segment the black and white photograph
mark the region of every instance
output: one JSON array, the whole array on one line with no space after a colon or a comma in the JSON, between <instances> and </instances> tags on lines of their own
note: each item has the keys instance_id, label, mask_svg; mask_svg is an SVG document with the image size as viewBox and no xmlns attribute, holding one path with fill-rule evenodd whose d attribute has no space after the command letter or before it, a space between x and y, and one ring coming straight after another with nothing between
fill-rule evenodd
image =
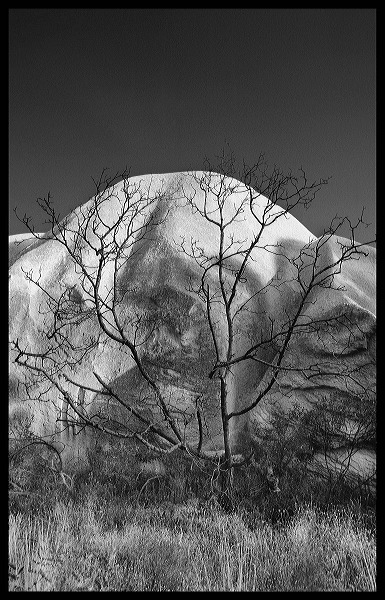
<instances>
[{"instance_id":1,"label":"black and white photograph","mask_svg":"<svg viewBox=\"0 0 385 600\"><path fill-rule=\"evenodd\" d=\"M214 8L8 8L9 185L8 216L9 252L8 591L233 592L285 592L376 591L376 58L377 10L370 8Z\"/></svg>"}]
</instances>

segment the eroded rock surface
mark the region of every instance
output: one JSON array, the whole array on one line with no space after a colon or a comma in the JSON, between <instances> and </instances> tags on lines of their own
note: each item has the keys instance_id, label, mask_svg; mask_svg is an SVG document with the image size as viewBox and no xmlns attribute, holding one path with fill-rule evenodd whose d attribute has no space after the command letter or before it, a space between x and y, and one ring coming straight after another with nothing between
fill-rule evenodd
<instances>
[{"instance_id":1,"label":"eroded rock surface","mask_svg":"<svg viewBox=\"0 0 385 600\"><path fill-rule=\"evenodd\" d=\"M128 339L135 339L140 360L159 386L190 445L198 444L197 406L201 407L204 433L203 450L214 452L222 448L218 377L208 377L216 362L205 305L196 293L203 272L197 263L204 256L211 260L218 255L219 229L201 214L216 215L216 195L204 194L195 177L208 178L208 174L175 173L130 178L129 182L131 207L143 197L152 199L127 223L120 217L127 208L127 181L106 191L97 209L93 198L65 218L66 241L70 252L49 233L39 235L39 240L28 234L10 237L9 291L10 295L10 339L28 353L45 354L44 367L52 378L48 382L14 361L18 353L13 343L10 352L10 396L11 416L31 422L32 431L56 442L66 458L84 459L90 434L63 424L63 389L76 398L88 415L113 415L119 411L113 400L106 406L106 386L140 413L161 422L161 415L129 350L100 329L91 283L96 281L102 241L105 254L115 247L124 249L118 257L112 252L101 273L98 288L105 311L109 310L115 284L117 318ZM332 290L326 285L313 290L302 307L299 325L290 342L275 385L252 412L230 420L233 451L246 453L257 430L270 427L272 413L277 409L287 413L296 405L307 412L324 407L329 426L329 450L339 469L345 468L348 443L354 438L358 451L349 459L347 468L367 476L373 471L375 348L375 250L365 245L357 260L348 260L334 278ZM303 290L310 278L316 254L318 272L337 261L347 240L333 236L320 246L316 237L289 214L269 225L252 252L245 275L240 282L234 307L243 307L235 324L234 356L240 356L252 345L272 334L282 332L299 309ZM274 364L283 342L283 335L261 346L251 359L233 365L228 411L238 412L251 403L272 375L267 365ZM234 211L250 192L242 183L226 178L229 193L224 206L224 217L231 221L225 232L235 251L242 251L261 228L246 204L237 219L231 220ZM223 306L213 307L217 334L226 343L226 321ZM320 430L308 433L314 437L313 462L323 468L326 458L319 445ZM259 195L254 208L261 219L270 201ZM233 270L228 272L229 281L243 260L243 254L227 259ZM213 294L220 289L216 272L213 268L208 280ZM125 418L137 429L139 419L126 411ZM111 333L119 334L110 313L107 320ZM215 174L210 176L214 188L222 180ZM82 259L83 273L73 258ZM320 323L319 327L308 328L309 321ZM270 206L271 216L279 208ZM76 233L82 230L83 240Z\"/></svg>"}]
</instances>

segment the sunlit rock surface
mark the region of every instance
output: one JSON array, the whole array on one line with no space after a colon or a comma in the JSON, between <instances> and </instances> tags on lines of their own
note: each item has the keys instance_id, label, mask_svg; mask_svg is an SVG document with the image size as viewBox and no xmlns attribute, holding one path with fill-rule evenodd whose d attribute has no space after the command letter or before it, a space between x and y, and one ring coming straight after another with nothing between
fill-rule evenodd
<instances>
[{"instance_id":1,"label":"sunlit rock surface","mask_svg":"<svg viewBox=\"0 0 385 600\"><path fill-rule=\"evenodd\" d=\"M38 371L32 381L30 371L14 363L18 352L10 345L10 419L30 421L33 432L55 442L66 462L84 459L91 437L86 431L66 427L63 421L63 396L55 382L80 402L88 415L124 415L125 425L138 428L138 420L111 400L107 407L102 382L131 407L160 423L161 414L127 347L114 341L99 328L90 281L95 281L99 260L100 237L108 250L116 243L125 250L115 263L113 254L101 273L99 293L108 308L115 280L118 318L127 338L136 340L139 357L160 388L190 445L198 444L197 406L201 410L204 436L203 449L210 453L222 448L218 377L208 377L216 361L204 304L196 293L203 272L193 257L218 257L219 229L199 213L216 216L216 195L205 194L195 177L210 181L216 191L223 182L218 175L198 172L135 177L106 191L96 212L93 198L70 214L65 221L66 239L72 254L82 258L83 276L67 249L48 232L37 239L30 234L11 236L9 256L10 339L29 353L48 353L44 363L52 381L42 380ZM272 425L272 416L277 409L287 415L296 406L306 413L324 408L328 423L328 450L337 470L345 468L348 453L348 469L369 477L374 468L375 292L375 250L367 245L358 260L348 260L334 279L333 288L321 287L313 291L300 311L303 328L296 330L285 353L275 385L252 412L230 420L233 451L246 453L254 436ZM250 257L246 273L239 285L234 307L244 306L235 322L234 355L242 355L250 346L270 337L272 324L275 333L283 331L301 305L301 285L308 283L316 250L318 270L336 261L346 240L333 236L319 250L316 237L291 215L285 215L267 227ZM233 365L228 412L238 412L250 404L270 379L269 364L274 364L284 339L277 337L274 343L264 344L252 359ZM231 220L234 212L248 196L249 190L237 180L225 179L226 186L231 188L224 206L224 218L232 222L226 229L226 241L238 252L249 244L261 228L246 203L238 218ZM126 242L128 225L123 219L117 228L112 227L127 206L127 184L132 195L131 206L144 197L152 200L135 215L133 233ZM329 457L321 449L319 421L309 435L314 441L310 465L324 469ZM218 338L226 345L226 321L223 308L219 304L214 313ZM259 194L254 209L260 220L268 207L271 215L280 210ZM52 352L52 333L55 328L70 342ZM211 269L209 282L212 293L220 291L216 269ZM61 298L64 313L53 318L52 301ZM239 268L243 254L228 261L234 269ZM322 323L311 331L304 329L311 319ZM353 438L359 449L352 457L348 447ZM79 243L76 232L85 231L86 242ZM114 280L115 265L120 267ZM298 282L299 259L301 278Z\"/></svg>"}]
</instances>

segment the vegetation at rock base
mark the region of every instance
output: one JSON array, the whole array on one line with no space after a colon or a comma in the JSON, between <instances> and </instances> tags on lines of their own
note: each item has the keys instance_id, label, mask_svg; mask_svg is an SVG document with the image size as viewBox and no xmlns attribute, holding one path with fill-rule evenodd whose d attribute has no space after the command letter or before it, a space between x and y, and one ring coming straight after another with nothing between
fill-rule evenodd
<instances>
[{"instance_id":1,"label":"vegetation at rock base","mask_svg":"<svg viewBox=\"0 0 385 600\"><path fill-rule=\"evenodd\" d=\"M169 457L164 469L157 468L156 458L142 449L128 453L116 446L103 451L102 446L95 449L92 472L77 475L67 487L34 449L12 466L12 490L10 503L9 550L9 591L163 591L376 591L376 554L374 500L366 490L341 484L334 485L331 503L329 481L322 485L312 480L298 465L287 468L286 475L280 481L281 492L275 495L265 488L260 473L252 463L238 469L239 496L233 500L237 510L227 512L210 493L212 475L175 457Z\"/></svg>"}]
</instances>

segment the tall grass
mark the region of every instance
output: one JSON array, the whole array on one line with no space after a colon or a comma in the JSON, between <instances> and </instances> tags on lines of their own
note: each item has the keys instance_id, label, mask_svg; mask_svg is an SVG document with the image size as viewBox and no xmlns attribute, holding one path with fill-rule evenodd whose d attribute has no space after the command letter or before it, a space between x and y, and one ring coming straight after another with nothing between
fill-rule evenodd
<instances>
[{"instance_id":1,"label":"tall grass","mask_svg":"<svg viewBox=\"0 0 385 600\"><path fill-rule=\"evenodd\" d=\"M138 591L153 590L190 591L376 591L376 551L374 533L352 514L337 510L324 513L309 505L300 509L286 522L275 525L256 517L253 521L242 514L225 514L213 503L202 506L193 504L140 507L122 502L113 504L91 492L81 503L72 500L66 503L58 501L48 509L33 516L14 513L10 514L9 547L11 571L10 590L47 591Z\"/></svg>"},{"instance_id":2,"label":"tall grass","mask_svg":"<svg viewBox=\"0 0 385 600\"><path fill-rule=\"evenodd\" d=\"M236 514L226 514L211 496L211 473L174 457L167 462L166 474L157 476L143 469L154 460L139 450L113 447L108 453L96 452L92 472L75 477L73 489L69 490L37 454L13 462L11 471L14 493L10 499L9 552L9 589L32 591L163 591L376 591L376 551L374 527L372 521L374 500L361 493L351 495L347 487L333 488L334 509L325 499L330 497L330 490L307 477L305 467L300 463L294 468L286 468L280 482L281 494L269 494L260 471L252 466L242 467L236 475L237 496L233 505L239 507Z\"/></svg>"}]
</instances>

